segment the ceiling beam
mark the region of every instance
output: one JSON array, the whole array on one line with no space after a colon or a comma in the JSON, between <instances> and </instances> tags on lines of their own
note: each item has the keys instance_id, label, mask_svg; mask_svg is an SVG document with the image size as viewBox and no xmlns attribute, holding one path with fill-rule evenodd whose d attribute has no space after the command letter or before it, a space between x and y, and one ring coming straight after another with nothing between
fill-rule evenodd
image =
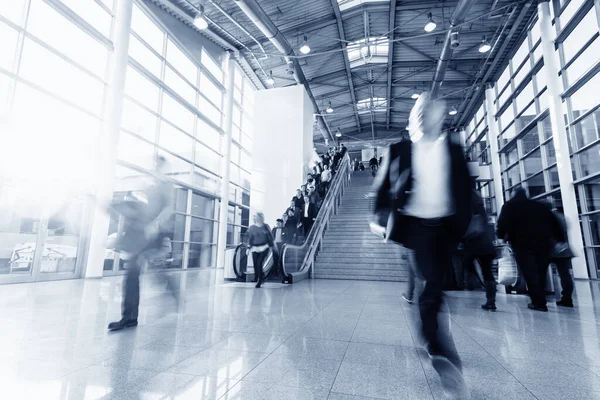
<instances>
[{"instance_id":1,"label":"ceiling beam","mask_svg":"<svg viewBox=\"0 0 600 400\"><path fill-rule=\"evenodd\" d=\"M386 124L388 130L390 128L391 108L391 102L392 84L393 86L392 78L393 64L394 48L395 42L393 42L394 37L394 33L396 29L396 6L397 0L390 0L390 15L388 25L388 30L391 36L389 39L391 42L389 45L388 63L387 70L387 82L386 97L387 101L386 120Z\"/></svg>"},{"instance_id":2,"label":"ceiling beam","mask_svg":"<svg viewBox=\"0 0 600 400\"><path fill-rule=\"evenodd\" d=\"M358 116L358 111L356 107L357 102L354 87L348 54L346 47L347 43L345 37L345 35L341 13L337 0L331 0L331 2L336 19L339 37L340 38L343 51L345 70L347 76L349 89L352 101L354 105L355 115L356 124L359 131L361 130L359 117Z\"/></svg>"},{"instance_id":3,"label":"ceiling beam","mask_svg":"<svg viewBox=\"0 0 600 400\"><path fill-rule=\"evenodd\" d=\"M329 26L336 24L336 19L332 15L328 15L321 18L315 20L307 19L308 23L293 26L285 27L286 24L282 24L280 28L280 32L285 36L292 34L298 33L303 34L313 31L322 29ZM255 43L251 41L243 43L249 47L251 47ZM261 44L265 45L269 43L268 39L260 40Z\"/></svg>"}]
</instances>

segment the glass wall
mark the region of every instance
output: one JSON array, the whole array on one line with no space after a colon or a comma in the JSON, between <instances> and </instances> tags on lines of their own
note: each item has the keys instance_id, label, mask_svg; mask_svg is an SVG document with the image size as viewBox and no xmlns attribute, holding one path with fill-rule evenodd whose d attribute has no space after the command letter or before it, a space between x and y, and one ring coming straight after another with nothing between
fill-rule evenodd
<instances>
[{"instance_id":1,"label":"glass wall","mask_svg":"<svg viewBox=\"0 0 600 400\"><path fill-rule=\"evenodd\" d=\"M577 199L586 250L586 254L591 276L596 277L600 262L600 251L598 225L600 214L597 186L600 179L600 99L595 92L600 83L600 55L599 20L600 10L596 10L593 1L551 2L552 13L558 16L554 25L558 59L561 71L555 79L563 96L563 104ZM541 55L539 23L535 20L495 84L497 111L495 118L500 133L498 139L505 200L509 199L513 189L524 186L532 197L547 201L557 207L562 206L557 163L548 108L548 100L546 90L547 80ZM482 195L490 193L491 187L484 182L478 184ZM478 148L473 141L472 148Z\"/></svg>"}]
</instances>

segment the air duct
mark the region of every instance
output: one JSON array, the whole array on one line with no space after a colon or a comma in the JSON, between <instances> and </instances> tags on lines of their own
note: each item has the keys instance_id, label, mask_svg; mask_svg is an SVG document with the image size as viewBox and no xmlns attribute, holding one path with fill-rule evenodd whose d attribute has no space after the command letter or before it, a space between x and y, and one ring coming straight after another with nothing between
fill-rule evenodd
<instances>
[{"instance_id":1,"label":"air duct","mask_svg":"<svg viewBox=\"0 0 600 400\"><path fill-rule=\"evenodd\" d=\"M288 64L293 66L293 75L298 84L302 84L305 88L313 105L315 114L320 114L320 110L300 65L292 47L287 40L256 1L257 0L234 0L238 6L246 15L262 32L272 43L283 56ZM326 140L331 140L335 142L335 139L322 116L318 115L317 120L321 133Z\"/></svg>"},{"instance_id":2,"label":"air duct","mask_svg":"<svg viewBox=\"0 0 600 400\"><path fill-rule=\"evenodd\" d=\"M475 2L475 0L460 0L456 6L450 20L450 28L446 35L442 50L435 71L431 88L431 97L436 99L438 93L454 50L457 46L458 42L457 35L458 30L457 25L460 25L465 19L470 8Z\"/></svg>"}]
</instances>

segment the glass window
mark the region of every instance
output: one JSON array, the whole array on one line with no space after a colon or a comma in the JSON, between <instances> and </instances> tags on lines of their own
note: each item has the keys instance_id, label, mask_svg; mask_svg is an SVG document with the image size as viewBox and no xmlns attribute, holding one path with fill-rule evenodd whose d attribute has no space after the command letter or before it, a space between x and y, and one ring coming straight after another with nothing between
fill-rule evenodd
<instances>
[{"instance_id":1,"label":"glass window","mask_svg":"<svg viewBox=\"0 0 600 400\"><path fill-rule=\"evenodd\" d=\"M528 125L531 121L535 119L537 113L536 112L535 104L531 103L527 109L517 118L516 123L516 128L519 132Z\"/></svg>"},{"instance_id":2,"label":"glass window","mask_svg":"<svg viewBox=\"0 0 600 400\"><path fill-rule=\"evenodd\" d=\"M182 182L187 183L191 183L190 172L191 174L192 164L184 160L169 153L159 149L158 154L166 159L165 174L170 178Z\"/></svg>"},{"instance_id":3,"label":"glass window","mask_svg":"<svg viewBox=\"0 0 600 400\"><path fill-rule=\"evenodd\" d=\"M600 39L596 38L593 42L581 55L580 54L567 69L567 73L568 83L572 84L600 60Z\"/></svg>"},{"instance_id":4,"label":"glass window","mask_svg":"<svg viewBox=\"0 0 600 400\"><path fill-rule=\"evenodd\" d=\"M193 192L192 197L192 208L191 215L195 216L213 219L214 215L214 199L208 198L197 193Z\"/></svg>"},{"instance_id":5,"label":"glass window","mask_svg":"<svg viewBox=\"0 0 600 400\"><path fill-rule=\"evenodd\" d=\"M540 145L538 132L536 128L534 128L523 136L521 139L521 143L523 154L527 154L538 147Z\"/></svg>"},{"instance_id":6,"label":"glass window","mask_svg":"<svg viewBox=\"0 0 600 400\"><path fill-rule=\"evenodd\" d=\"M531 70L531 66L529 62L525 62L521 68L515 75L513 80L514 82L515 87L516 87L524 80L527 75Z\"/></svg>"},{"instance_id":7,"label":"glass window","mask_svg":"<svg viewBox=\"0 0 600 400\"><path fill-rule=\"evenodd\" d=\"M194 173L193 184L208 191L208 192L215 193L219 190L218 179L215 175L211 174L204 170L200 168L194 168Z\"/></svg>"},{"instance_id":8,"label":"glass window","mask_svg":"<svg viewBox=\"0 0 600 400\"><path fill-rule=\"evenodd\" d=\"M134 5L132 15L131 29L141 37L159 54L163 55L164 33L135 3Z\"/></svg>"},{"instance_id":9,"label":"glass window","mask_svg":"<svg viewBox=\"0 0 600 400\"><path fill-rule=\"evenodd\" d=\"M219 132L202 120L198 118L197 121L197 139L209 147L216 152L220 154L220 146L221 136Z\"/></svg>"},{"instance_id":10,"label":"glass window","mask_svg":"<svg viewBox=\"0 0 600 400\"><path fill-rule=\"evenodd\" d=\"M575 14L579 8L584 2L586 0L571 0L567 6L563 10L560 14L559 18L562 28L564 28ZM551 5L550 7L552 10L553 8Z\"/></svg>"},{"instance_id":11,"label":"glass window","mask_svg":"<svg viewBox=\"0 0 600 400\"><path fill-rule=\"evenodd\" d=\"M546 75L544 67L543 67L536 73L535 77L537 88L538 93L539 93L546 87L547 83Z\"/></svg>"},{"instance_id":12,"label":"glass window","mask_svg":"<svg viewBox=\"0 0 600 400\"><path fill-rule=\"evenodd\" d=\"M497 86L499 91L500 91L508 84L510 77L510 72L509 65L507 65L497 81Z\"/></svg>"},{"instance_id":13,"label":"glass window","mask_svg":"<svg viewBox=\"0 0 600 400\"><path fill-rule=\"evenodd\" d=\"M182 78L170 67L165 67L165 77L164 81L171 89L185 100L191 105L195 107L196 105L196 92L195 88L190 85Z\"/></svg>"},{"instance_id":14,"label":"glass window","mask_svg":"<svg viewBox=\"0 0 600 400\"><path fill-rule=\"evenodd\" d=\"M243 148L251 152L252 148L252 141L251 137L245 134L242 134L241 143Z\"/></svg>"},{"instance_id":15,"label":"glass window","mask_svg":"<svg viewBox=\"0 0 600 400\"><path fill-rule=\"evenodd\" d=\"M126 74L125 93L133 98L151 110L158 111L159 95L159 87L155 85L152 81L132 67L128 65Z\"/></svg>"},{"instance_id":16,"label":"glass window","mask_svg":"<svg viewBox=\"0 0 600 400\"><path fill-rule=\"evenodd\" d=\"M101 115L103 102L104 87L103 83L93 78L30 39L25 39L22 54L19 74L24 78L60 96L97 115Z\"/></svg>"},{"instance_id":17,"label":"glass window","mask_svg":"<svg viewBox=\"0 0 600 400\"><path fill-rule=\"evenodd\" d=\"M600 87L600 74L597 74L592 78L571 96L571 103L574 119L586 112L591 108L598 104L597 88Z\"/></svg>"},{"instance_id":18,"label":"glass window","mask_svg":"<svg viewBox=\"0 0 600 400\"><path fill-rule=\"evenodd\" d=\"M600 137L599 128L600 130L600 109L598 109L585 118L578 122L572 127L569 129L574 131L578 147L581 148L599 139Z\"/></svg>"},{"instance_id":19,"label":"glass window","mask_svg":"<svg viewBox=\"0 0 600 400\"><path fill-rule=\"evenodd\" d=\"M510 86L506 88L503 93L499 96L498 105L500 107L508 100L512 93L512 89Z\"/></svg>"},{"instance_id":20,"label":"glass window","mask_svg":"<svg viewBox=\"0 0 600 400\"><path fill-rule=\"evenodd\" d=\"M190 239L191 242L202 243L213 243L213 235L214 221L193 217L191 218Z\"/></svg>"},{"instance_id":21,"label":"glass window","mask_svg":"<svg viewBox=\"0 0 600 400\"><path fill-rule=\"evenodd\" d=\"M598 32L598 26L596 18L596 13L593 7L582 20L578 23L574 29L564 41L562 46L565 59L565 62L569 62L574 56L591 37ZM571 2L575 2L575 0Z\"/></svg>"},{"instance_id":22,"label":"glass window","mask_svg":"<svg viewBox=\"0 0 600 400\"><path fill-rule=\"evenodd\" d=\"M540 41L541 35L541 31L539 18L532 27L530 31L531 33L532 43L536 44L539 39ZM552 5L550 5L550 8L552 8Z\"/></svg>"},{"instance_id":23,"label":"glass window","mask_svg":"<svg viewBox=\"0 0 600 400\"><path fill-rule=\"evenodd\" d=\"M129 55L151 73L160 79L162 75L161 73L163 61L158 57L144 44L140 41L133 35L131 35L129 45Z\"/></svg>"},{"instance_id":24,"label":"glass window","mask_svg":"<svg viewBox=\"0 0 600 400\"><path fill-rule=\"evenodd\" d=\"M216 125L219 126L221 125L221 114L220 110L214 107L211 103L207 101L205 97L201 95L199 98L199 104L198 108L200 112Z\"/></svg>"},{"instance_id":25,"label":"glass window","mask_svg":"<svg viewBox=\"0 0 600 400\"><path fill-rule=\"evenodd\" d=\"M500 117L500 122L501 128L499 129L503 130L506 129L506 128L515 118L514 110L512 104L508 106Z\"/></svg>"},{"instance_id":26,"label":"glass window","mask_svg":"<svg viewBox=\"0 0 600 400\"><path fill-rule=\"evenodd\" d=\"M516 99L517 113L519 113L527 107L529 103L533 100L534 97L533 86L532 82L529 82L517 96ZM535 116L535 110L534 113Z\"/></svg>"},{"instance_id":27,"label":"glass window","mask_svg":"<svg viewBox=\"0 0 600 400\"><path fill-rule=\"evenodd\" d=\"M170 122L179 127L186 132L193 133L194 125L195 115L191 112L175 99L166 93L163 94L162 112L162 116Z\"/></svg>"},{"instance_id":28,"label":"glass window","mask_svg":"<svg viewBox=\"0 0 600 400\"><path fill-rule=\"evenodd\" d=\"M252 169L252 157L245 151L241 151L240 156L240 166L246 170L249 171L253 170Z\"/></svg>"},{"instance_id":29,"label":"glass window","mask_svg":"<svg viewBox=\"0 0 600 400\"><path fill-rule=\"evenodd\" d=\"M587 207L587 211L591 212L600 210L600 180L596 179L584 184L584 188L585 196ZM600 233L600 229L596 230ZM600 228L600 226L597 227Z\"/></svg>"},{"instance_id":30,"label":"glass window","mask_svg":"<svg viewBox=\"0 0 600 400\"><path fill-rule=\"evenodd\" d=\"M523 61L528 56L529 48L528 40L525 37L525 39L520 46L515 54L511 60L513 71L517 71L515 70L520 66Z\"/></svg>"},{"instance_id":31,"label":"glass window","mask_svg":"<svg viewBox=\"0 0 600 400\"><path fill-rule=\"evenodd\" d=\"M512 165L512 164L517 162L519 159L518 149L516 143L509 146L511 147L506 149L506 154L508 165Z\"/></svg>"},{"instance_id":32,"label":"glass window","mask_svg":"<svg viewBox=\"0 0 600 400\"><path fill-rule=\"evenodd\" d=\"M542 168L541 150L539 149L531 153L530 155L523 159L524 169L526 177L529 177L541 171L543 167Z\"/></svg>"},{"instance_id":33,"label":"glass window","mask_svg":"<svg viewBox=\"0 0 600 400\"><path fill-rule=\"evenodd\" d=\"M19 35L18 31L1 22L0 23L0 36L3 40L0 40L0 54L2 54L2 57L0 57L0 67L12 72L13 70L13 64L16 56L17 46L18 39Z\"/></svg>"},{"instance_id":34,"label":"glass window","mask_svg":"<svg viewBox=\"0 0 600 400\"><path fill-rule=\"evenodd\" d=\"M540 44L534 49L533 53L534 63L537 63L543 56L543 52L542 45Z\"/></svg>"},{"instance_id":35,"label":"glass window","mask_svg":"<svg viewBox=\"0 0 600 400\"><path fill-rule=\"evenodd\" d=\"M194 139L165 121L160 122L159 140L158 144L162 147L191 161L192 160Z\"/></svg>"},{"instance_id":36,"label":"glass window","mask_svg":"<svg viewBox=\"0 0 600 400\"><path fill-rule=\"evenodd\" d=\"M242 103L242 95L241 90L236 87L235 86L233 96L235 101L240 104Z\"/></svg>"},{"instance_id":37,"label":"glass window","mask_svg":"<svg viewBox=\"0 0 600 400\"><path fill-rule=\"evenodd\" d=\"M519 166L518 164L506 171L507 183L507 185L509 188L521 182Z\"/></svg>"},{"instance_id":38,"label":"glass window","mask_svg":"<svg viewBox=\"0 0 600 400\"><path fill-rule=\"evenodd\" d=\"M128 99L124 99L123 103L122 120L121 124L122 128L126 129L154 143L156 136L157 116L132 101Z\"/></svg>"},{"instance_id":39,"label":"glass window","mask_svg":"<svg viewBox=\"0 0 600 400\"><path fill-rule=\"evenodd\" d=\"M555 149L554 144L552 139L543 146L545 150L547 162L547 165L552 165L556 163L557 162Z\"/></svg>"},{"instance_id":40,"label":"glass window","mask_svg":"<svg viewBox=\"0 0 600 400\"><path fill-rule=\"evenodd\" d=\"M552 190L557 188L561 185L559 183L558 170L556 166L555 166L551 168L550 168L547 173L548 175L550 190Z\"/></svg>"},{"instance_id":41,"label":"glass window","mask_svg":"<svg viewBox=\"0 0 600 400\"><path fill-rule=\"evenodd\" d=\"M167 39L167 51L166 58L169 63L179 72L191 83L195 85L197 84L197 73L198 69L195 63L188 58L171 39Z\"/></svg>"},{"instance_id":42,"label":"glass window","mask_svg":"<svg viewBox=\"0 0 600 400\"><path fill-rule=\"evenodd\" d=\"M60 0L65 4L73 11L107 38L111 38L111 31L112 17L97 3L93 0Z\"/></svg>"},{"instance_id":43,"label":"glass window","mask_svg":"<svg viewBox=\"0 0 600 400\"><path fill-rule=\"evenodd\" d=\"M371 37L365 38L348 43L347 49L346 49L351 66L351 68L369 63L383 63L387 62L389 50L389 40L384 36L382 37Z\"/></svg>"},{"instance_id":44,"label":"glass window","mask_svg":"<svg viewBox=\"0 0 600 400\"><path fill-rule=\"evenodd\" d=\"M230 160L234 163L238 165L239 165L240 149L236 144L232 144L231 147L231 155Z\"/></svg>"},{"instance_id":45,"label":"glass window","mask_svg":"<svg viewBox=\"0 0 600 400\"><path fill-rule=\"evenodd\" d=\"M196 143L196 152L195 163L215 173L220 173L221 161L222 160L221 156L202 144L200 143Z\"/></svg>"},{"instance_id":46,"label":"glass window","mask_svg":"<svg viewBox=\"0 0 600 400\"><path fill-rule=\"evenodd\" d=\"M24 14L26 7L27 0L12 0L8 1L0 1L0 14L12 22L20 26L23 26L24 18Z\"/></svg>"},{"instance_id":47,"label":"glass window","mask_svg":"<svg viewBox=\"0 0 600 400\"><path fill-rule=\"evenodd\" d=\"M223 94L219 88L213 83L209 77L204 74L201 74L200 85L200 89L201 93L215 105L221 108Z\"/></svg>"},{"instance_id":48,"label":"glass window","mask_svg":"<svg viewBox=\"0 0 600 400\"><path fill-rule=\"evenodd\" d=\"M212 255L214 246L210 245L191 243L189 252L188 261L188 268L207 268L213 266L212 261Z\"/></svg>"},{"instance_id":49,"label":"glass window","mask_svg":"<svg viewBox=\"0 0 600 400\"><path fill-rule=\"evenodd\" d=\"M591 232L591 241L590 245L600 246L600 214L594 214L586 217L586 219L589 219L589 223ZM594 248L590 250L594 251L596 256L596 260L600 260L600 248Z\"/></svg>"},{"instance_id":50,"label":"glass window","mask_svg":"<svg viewBox=\"0 0 600 400\"><path fill-rule=\"evenodd\" d=\"M149 170L153 170L155 149L154 145L148 143L125 132L121 132L119 139L118 150L118 158L121 160L146 169Z\"/></svg>"},{"instance_id":51,"label":"glass window","mask_svg":"<svg viewBox=\"0 0 600 400\"><path fill-rule=\"evenodd\" d=\"M505 145L515 138L516 137L516 133L515 124L511 124L501 135L499 144L500 146L501 147Z\"/></svg>"},{"instance_id":52,"label":"glass window","mask_svg":"<svg viewBox=\"0 0 600 400\"><path fill-rule=\"evenodd\" d=\"M585 150L577 155L582 172L582 178L596 172L600 171L600 143Z\"/></svg>"},{"instance_id":53,"label":"glass window","mask_svg":"<svg viewBox=\"0 0 600 400\"><path fill-rule=\"evenodd\" d=\"M546 189L544 179L544 174L540 173L531 178L526 181L527 187L528 193L529 191L529 196L533 197L538 196L546 192Z\"/></svg>"},{"instance_id":54,"label":"glass window","mask_svg":"<svg viewBox=\"0 0 600 400\"><path fill-rule=\"evenodd\" d=\"M545 90L539 95L538 100L539 98L539 103L540 111L543 111L549 107L548 100L548 92L549 91Z\"/></svg>"},{"instance_id":55,"label":"glass window","mask_svg":"<svg viewBox=\"0 0 600 400\"><path fill-rule=\"evenodd\" d=\"M223 73L218 63L214 61L210 55L203 49L202 50L201 61L203 66L220 82L222 83L223 79Z\"/></svg>"}]
</instances>

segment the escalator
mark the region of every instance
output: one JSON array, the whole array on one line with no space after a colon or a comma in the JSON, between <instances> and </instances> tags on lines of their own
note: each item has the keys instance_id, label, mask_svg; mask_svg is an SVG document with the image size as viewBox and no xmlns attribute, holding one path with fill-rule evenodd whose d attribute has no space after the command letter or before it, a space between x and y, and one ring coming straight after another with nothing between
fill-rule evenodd
<instances>
[{"instance_id":1,"label":"escalator","mask_svg":"<svg viewBox=\"0 0 600 400\"><path fill-rule=\"evenodd\" d=\"M251 258L251 254L249 251L249 245L242 243L236 247L233 259L233 269L236 276L236 281L241 282L246 282L250 281L250 277L254 278L254 269L252 265L249 266L249 261ZM271 249L269 249L267 258L263 266L263 273L265 277L265 282L270 281L282 281L285 275L279 272L275 266L275 260L274 255Z\"/></svg>"}]
</instances>

